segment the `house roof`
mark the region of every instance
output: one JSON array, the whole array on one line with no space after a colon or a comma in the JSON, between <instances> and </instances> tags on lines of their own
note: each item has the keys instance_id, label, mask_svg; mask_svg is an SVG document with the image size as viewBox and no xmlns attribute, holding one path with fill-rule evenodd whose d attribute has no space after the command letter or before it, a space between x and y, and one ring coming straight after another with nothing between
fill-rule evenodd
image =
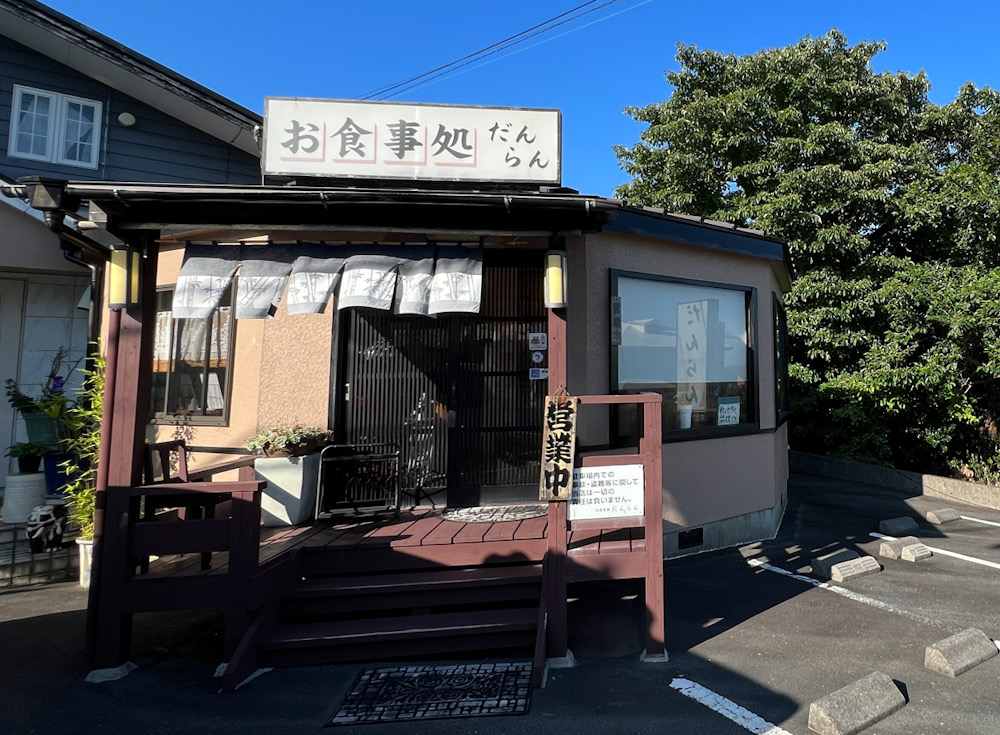
<instances>
[{"instance_id":1,"label":"house roof","mask_svg":"<svg viewBox=\"0 0 1000 735\"><path fill-rule=\"evenodd\" d=\"M245 108L72 19L33 0L0 0L0 34L59 62L252 155L261 155L254 133L262 124L261 116Z\"/></svg>"},{"instance_id":2,"label":"house roof","mask_svg":"<svg viewBox=\"0 0 1000 735\"><path fill-rule=\"evenodd\" d=\"M509 233L545 235L613 231L770 260L786 288L791 274L786 244L782 240L730 225L630 206L625 201L578 194L571 190L491 192L452 190L302 186L166 184L119 182L44 182L62 187L68 212L78 201L90 201L90 226L105 228L112 232L141 229L171 231L200 229L265 233L283 231L360 231L480 234ZM4 195L29 199L34 179L21 179L17 185L0 187Z\"/></svg>"}]
</instances>

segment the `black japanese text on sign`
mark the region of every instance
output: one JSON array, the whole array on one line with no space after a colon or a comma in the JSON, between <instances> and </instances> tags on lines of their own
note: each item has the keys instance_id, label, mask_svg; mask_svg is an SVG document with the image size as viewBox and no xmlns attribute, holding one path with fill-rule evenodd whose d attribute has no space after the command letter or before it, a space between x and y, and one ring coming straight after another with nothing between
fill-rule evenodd
<instances>
[{"instance_id":1,"label":"black japanese text on sign","mask_svg":"<svg viewBox=\"0 0 1000 735\"><path fill-rule=\"evenodd\" d=\"M568 501L571 497L575 450L578 398L566 396L547 396L545 405L539 497L545 501Z\"/></svg>"}]
</instances>

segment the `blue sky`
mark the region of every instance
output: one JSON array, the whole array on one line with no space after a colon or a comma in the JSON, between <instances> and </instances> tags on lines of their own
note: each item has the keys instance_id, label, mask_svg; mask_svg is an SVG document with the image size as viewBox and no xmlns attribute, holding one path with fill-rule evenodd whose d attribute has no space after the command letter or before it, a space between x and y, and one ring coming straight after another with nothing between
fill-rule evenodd
<instances>
[{"instance_id":1,"label":"blue sky","mask_svg":"<svg viewBox=\"0 0 1000 735\"><path fill-rule=\"evenodd\" d=\"M875 58L876 70L926 71L933 85L931 100L942 104L951 100L965 81L1000 88L1000 3L990 0L839 1L622 0L521 45L519 53L494 55L490 64L468 66L463 73L392 97L398 101L562 109L563 117L563 183L585 193L609 196L625 179L611 147L636 143L641 127L622 113L623 107L662 101L670 95L664 72L674 68L677 42L745 55L839 28L852 44L865 40L885 40L889 49ZM470 54L582 4L585 0L425 0L366 2L351 0L47 0L51 7L260 114L266 95L352 99Z\"/></svg>"}]
</instances>

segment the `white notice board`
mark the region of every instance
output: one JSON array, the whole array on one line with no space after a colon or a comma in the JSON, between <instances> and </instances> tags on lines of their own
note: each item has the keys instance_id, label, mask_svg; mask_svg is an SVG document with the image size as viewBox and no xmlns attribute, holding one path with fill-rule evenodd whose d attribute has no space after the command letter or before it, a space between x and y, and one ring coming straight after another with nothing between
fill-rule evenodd
<instances>
[{"instance_id":1,"label":"white notice board","mask_svg":"<svg viewBox=\"0 0 1000 735\"><path fill-rule=\"evenodd\" d=\"M637 516L644 515L644 476L642 464L605 466L574 468L572 494L568 510L569 520L577 520Z\"/></svg>"}]
</instances>

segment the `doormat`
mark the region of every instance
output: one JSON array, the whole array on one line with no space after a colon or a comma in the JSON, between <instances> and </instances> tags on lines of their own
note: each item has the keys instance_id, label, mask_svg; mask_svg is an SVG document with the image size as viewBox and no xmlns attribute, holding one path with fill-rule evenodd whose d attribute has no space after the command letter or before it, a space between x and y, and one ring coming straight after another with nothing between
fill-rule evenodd
<instances>
[{"instance_id":1,"label":"doormat","mask_svg":"<svg viewBox=\"0 0 1000 735\"><path fill-rule=\"evenodd\" d=\"M524 714L528 712L531 690L531 662L442 665L418 665L364 670L326 726L350 725L381 722L404 721Z\"/></svg>"},{"instance_id":2,"label":"doormat","mask_svg":"<svg viewBox=\"0 0 1000 735\"><path fill-rule=\"evenodd\" d=\"M505 505L459 508L449 508L442 512L442 517L446 520L468 523L515 521L545 516L549 510L547 504L529 504L525 505Z\"/></svg>"}]
</instances>

